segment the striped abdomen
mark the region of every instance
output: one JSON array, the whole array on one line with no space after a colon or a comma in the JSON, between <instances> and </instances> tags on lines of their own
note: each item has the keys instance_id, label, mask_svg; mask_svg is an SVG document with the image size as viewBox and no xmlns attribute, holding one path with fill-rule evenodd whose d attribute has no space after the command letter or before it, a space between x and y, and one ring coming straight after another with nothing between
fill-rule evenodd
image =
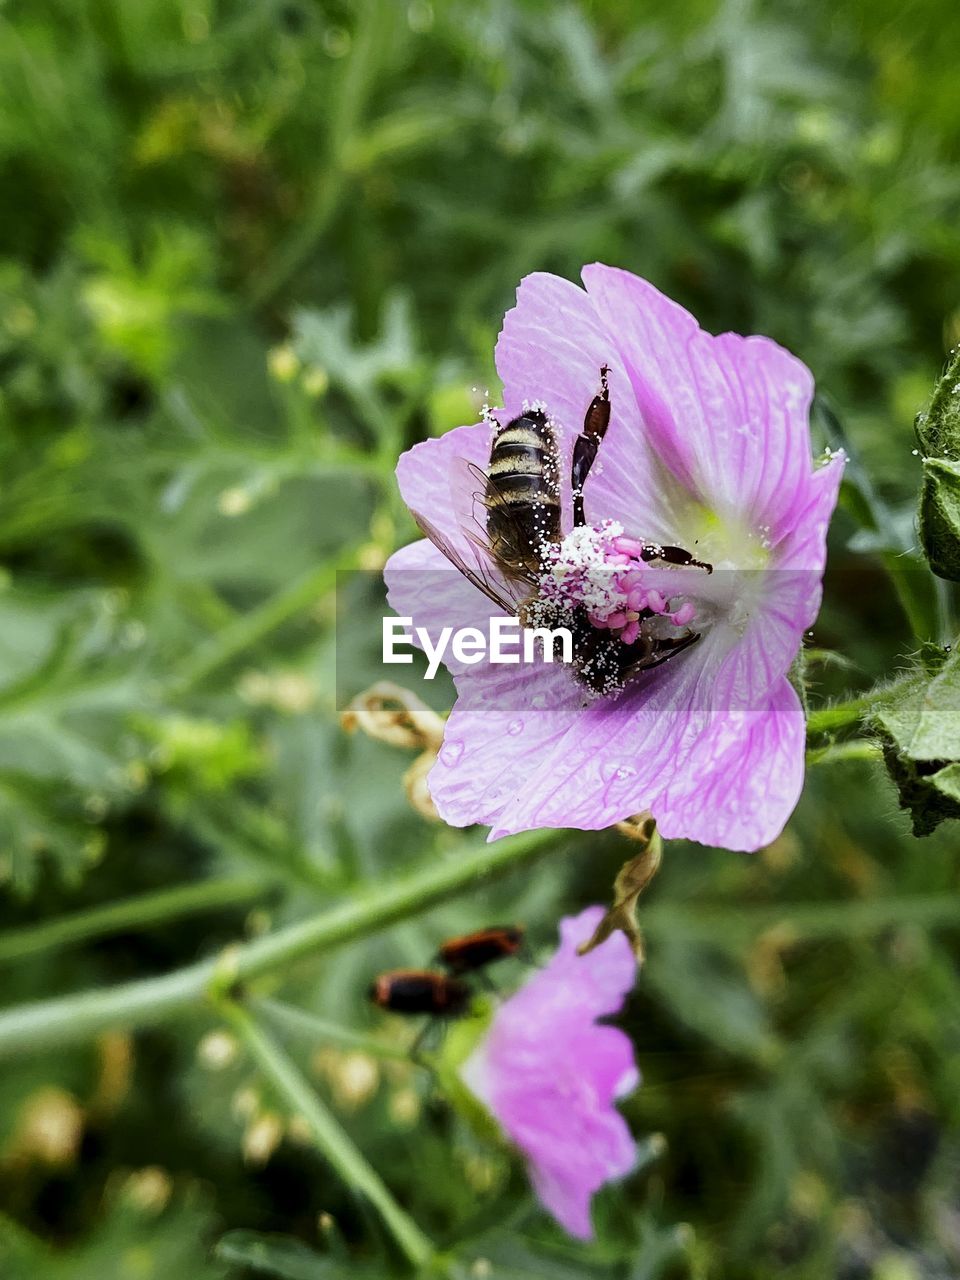
<instances>
[{"instance_id":1,"label":"striped abdomen","mask_svg":"<svg viewBox=\"0 0 960 1280\"><path fill-rule=\"evenodd\" d=\"M558 455L554 433L543 410L527 410L498 431L492 446L484 498L487 509L487 531L491 550L502 567L537 574L542 568L541 548L544 542L557 543L561 540L561 506L558 479Z\"/></svg>"}]
</instances>

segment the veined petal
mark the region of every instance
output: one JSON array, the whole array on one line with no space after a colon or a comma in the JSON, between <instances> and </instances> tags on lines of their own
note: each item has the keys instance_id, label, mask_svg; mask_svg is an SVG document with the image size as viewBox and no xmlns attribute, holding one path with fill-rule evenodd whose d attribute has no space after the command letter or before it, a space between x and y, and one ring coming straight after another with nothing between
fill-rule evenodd
<instances>
[{"instance_id":1,"label":"veined petal","mask_svg":"<svg viewBox=\"0 0 960 1280\"><path fill-rule=\"evenodd\" d=\"M598 389L600 367L607 365L611 407L610 423L598 462L584 489L588 521L605 517L623 519L621 511L603 509L595 495L600 474L612 476L626 469L631 479L631 494L643 497L631 505L628 529L649 540L674 541L677 523L670 509L672 498L685 498L674 486L665 487L662 470L643 430L630 380L612 336L584 290L570 282L544 272L526 276L517 290L517 305L506 314L496 349L496 366L504 387L504 420L521 412L524 401L541 400L560 427L560 475L565 529L572 523L569 480L573 440L582 430L585 412Z\"/></svg>"},{"instance_id":2,"label":"veined petal","mask_svg":"<svg viewBox=\"0 0 960 1280\"><path fill-rule=\"evenodd\" d=\"M520 413L525 402L542 401L557 426L566 529L570 529L569 472L571 451L604 365L608 366L612 420L584 492L588 522L620 521L622 546L590 542L597 529L576 530L563 539L569 554L551 588L585 606L591 623L633 645L642 633L655 645L688 624L699 638L655 668L608 685L556 665L469 667L450 658L459 696L430 786L442 817L458 825L489 822L492 837L545 825L597 829L649 808L665 834L752 850L771 840L783 826L803 784L804 727L801 707L785 676L819 607L827 523L836 501L843 459L813 468L807 418L813 382L803 364L765 337L711 336L683 309L631 274L594 264L583 271L587 290L542 273L524 279L497 344L497 362L505 387L503 419ZM477 484L458 460L486 466L490 441L488 426L457 429L406 454L397 470L406 501L432 521L466 561L476 552L463 529L476 515ZM403 585L396 570L438 563L435 554L409 550L387 568L394 606L428 627L483 625L496 607L452 572L449 582ZM714 567L682 569L672 614L662 617L665 597L649 589L652 570L617 568L644 554L643 540L678 546ZM598 555L625 576L609 600L602 593L590 557ZM585 686L609 691L592 699Z\"/></svg>"},{"instance_id":3,"label":"veined petal","mask_svg":"<svg viewBox=\"0 0 960 1280\"><path fill-rule=\"evenodd\" d=\"M768 694L766 707L750 711L734 712L702 727L699 736L689 747L682 770L677 770L656 802L654 810L663 838L687 838L709 845L750 852L769 844L781 833L800 796L803 784L806 725L797 694L786 678L781 678Z\"/></svg>"},{"instance_id":4,"label":"veined petal","mask_svg":"<svg viewBox=\"0 0 960 1280\"><path fill-rule=\"evenodd\" d=\"M742 850L756 850L780 833L798 798L803 778L804 719L796 694L785 677L775 679L766 695L748 696L736 686L737 666L729 661L729 651L710 654L706 647L698 662L693 650L643 678L639 688L629 689L614 702L592 702L504 808L491 835L498 836L532 828L558 826L603 829L633 813L650 809L666 837L685 838Z\"/></svg>"},{"instance_id":5,"label":"veined petal","mask_svg":"<svg viewBox=\"0 0 960 1280\"><path fill-rule=\"evenodd\" d=\"M428 789L442 819L452 825L493 824L503 807L536 768L539 757L565 735L583 699L568 669L559 664L531 663L470 665L457 661L448 647L443 662L455 677L459 696L445 725L443 746L428 777ZM391 557L385 569L389 604L399 615L411 617L413 628L424 628L435 644L443 628L475 627L486 633L495 610L487 598L461 575L429 541L424 540L405 547Z\"/></svg>"},{"instance_id":6,"label":"veined petal","mask_svg":"<svg viewBox=\"0 0 960 1280\"><path fill-rule=\"evenodd\" d=\"M500 615L491 601L454 567L438 548L425 538L399 549L389 559L384 569L388 604L399 616L412 618L415 644L422 648L416 636L417 627L427 631L433 644L437 643L444 628L459 629L473 626L487 633L491 617ZM455 675L474 669L467 664L459 662L448 645L443 658L444 665Z\"/></svg>"},{"instance_id":7,"label":"veined petal","mask_svg":"<svg viewBox=\"0 0 960 1280\"><path fill-rule=\"evenodd\" d=\"M464 464L470 462L483 469L489 460L491 432L486 422L452 429L441 436L418 443L400 456L396 470L401 495L409 510L426 516L459 553L472 560L474 553L463 527L466 518L470 515L476 486Z\"/></svg>"},{"instance_id":8,"label":"veined petal","mask_svg":"<svg viewBox=\"0 0 960 1280\"><path fill-rule=\"evenodd\" d=\"M607 331L614 336L633 388L643 426L654 450L675 478L710 512L777 542L805 504L812 469L808 415L813 389L812 376L801 362L768 338L724 334L714 338L702 330L693 316L644 280L624 271L596 264L584 268L583 279Z\"/></svg>"},{"instance_id":9,"label":"veined petal","mask_svg":"<svg viewBox=\"0 0 960 1280\"><path fill-rule=\"evenodd\" d=\"M550 962L498 1008L486 1037L461 1070L465 1082L487 1106L529 1162L531 1181L542 1204L573 1236L591 1238L590 1207L592 1196L606 1181L626 1175L636 1162L635 1144L624 1121L612 1104L639 1080L629 1039L620 1030L596 1024L596 1018L618 1011L635 978L636 964L627 939L617 932L585 957L576 955L576 946L590 938L604 912L594 906L561 923L561 946Z\"/></svg>"}]
</instances>

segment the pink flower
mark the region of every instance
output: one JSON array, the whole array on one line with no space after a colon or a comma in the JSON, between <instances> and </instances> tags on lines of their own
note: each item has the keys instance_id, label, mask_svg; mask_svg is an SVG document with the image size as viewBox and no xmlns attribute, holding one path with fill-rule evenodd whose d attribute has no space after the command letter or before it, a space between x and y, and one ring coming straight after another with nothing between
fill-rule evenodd
<instances>
[{"instance_id":1,"label":"pink flower","mask_svg":"<svg viewBox=\"0 0 960 1280\"><path fill-rule=\"evenodd\" d=\"M454 825L490 824L492 837L537 827L603 828L636 812L651 810L663 835L744 850L758 849L780 833L802 789L805 739L804 713L786 675L819 608L827 526L836 501L844 458L813 465L808 422L813 379L804 365L768 338L706 334L691 315L646 282L626 272L596 264L582 271L586 289L545 273L526 277L505 320L495 356L505 395L500 425L521 413L525 402L543 402L557 436L564 537L556 546L544 593L557 610L579 602L592 625L628 646L645 634L686 641L668 660L597 696L565 664L471 665L446 656L459 691L428 786L441 818ZM405 503L427 517L465 561L476 563L477 552L465 529L479 485L458 458L484 469L490 460L491 428L483 422L416 446L400 458L397 475ZM395 553L385 570L391 606L434 637L443 626L488 628L490 617L503 612L461 575L432 543L422 540ZM610 424L583 489L587 526L573 529L569 479L572 451L604 365L609 366ZM642 557L650 543L681 547L714 570L651 568Z\"/></svg>"},{"instance_id":2,"label":"pink flower","mask_svg":"<svg viewBox=\"0 0 960 1280\"><path fill-rule=\"evenodd\" d=\"M560 922L561 945L549 963L497 1009L487 1035L462 1068L462 1078L528 1160L533 1187L542 1204L571 1235L591 1239L590 1201L602 1184L630 1173L636 1158L635 1145L626 1124L612 1104L640 1083L629 1038L616 1028L597 1024L596 1018L618 1012L635 979L636 965L627 937L618 932L586 956L578 957L575 947L590 938L604 913L598 905Z\"/></svg>"}]
</instances>

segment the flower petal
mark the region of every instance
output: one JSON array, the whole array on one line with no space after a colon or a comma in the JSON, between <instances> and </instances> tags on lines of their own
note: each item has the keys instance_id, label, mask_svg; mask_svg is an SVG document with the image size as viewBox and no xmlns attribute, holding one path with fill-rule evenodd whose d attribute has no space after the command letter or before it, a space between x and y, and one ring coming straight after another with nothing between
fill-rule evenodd
<instances>
[{"instance_id":1,"label":"flower petal","mask_svg":"<svg viewBox=\"0 0 960 1280\"><path fill-rule=\"evenodd\" d=\"M756 850L779 834L799 796L803 777L804 718L791 684L781 676L759 700L749 703L736 688L737 667L729 662L729 650L697 661L693 650L649 674L642 685L614 700L593 702L514 795L499 816L492 837L533 828L559 826L602 829L636 812L651 809L665 837L689 839L746 851Z\"/></svg>"},{"instance_id":2,"label":"flower petal","mask_svg":"<svg viewBox=\"0 0 960 1280\"><path fill-rule=\"evenodd\" d=\"M463 524L471 512L476 485L465 464L471 463L484 469L489 461L491 431L486 422L452 429L441 436L418 443L401 455L395 471L403 501L412 512L424 515L454 547L472 563L475 555L463 531Z\"/></svg>"},{"instance_id":3,"label":"flower petal","mask_svg":"<svg viewBox=\"0 0 960 1280\"><path fill-rule=\"evenodd\" d=\"M487 633L491 616L501 616L491 601L454 567L438 548L426 538L399 549L389 559L384 569L388 604L400 617L411 617L416 644L416 628L427 630L433 644L437 643L444 628L449 627L456 629L475 627ZM443 664L455 675L473 670L467 663L458 662L449 644L443 654Z\"/></svg>"},{"instance_id":4,"label":"flower petal","mask_svg":"<svg viewBox=\"0 0 960 1280\"><path fill-rule=\"evenodd\" d=\"M774 544L790 526L806 502L811 466L808 412L813 390L812 376L801 362L768 338L724 334L714 338L702 330L693 316L645 281L625 271L594 264L584 268L583 277L590 296L608 332L614 335L633 387L643 424L655 451L672 473L710 512L764 532ZM622 495L621 501L635 509L643 494ZM613 487L624 482L607 474Z\"/></svg>"},{"instance_id":5,"label":"flower petal","mask_svg":"<svg viewBox=\"0 0 960 1280\"><path fill-rule=\"evenodd\" d=\"M445 725L444 745L428 778L428 787L441 818L453 826L465 826L480 822L497 828L503 812L538 774L541 761L561 745L579 708L579 695L568 671L559 667L522 665L518 667L486 667L475 670L458 682L458 699ZM491 830L490 840L504 832ZM543 705L531 706L533 699Z\"/></svg>"},{"instance_id":6,"label":"flower petal","mask_svg":"<svg viewBox=\"0 0 960 1280\"><path fill-rule=\"evenodd\" d=\"M443 746L428 777L428 789L442 819L455 827L494 822L506 802L536 769L538 760L563 737L579 710L583 698L568 669L559 664L493 664L487 661L475 666L457 661L448 647L443 660L457 682L458 698L446 723ZM435 643L444 627L477 627L486 633L494 610L488 599L459 573L432 544L425 540L406 546L391 557L385 569L389 604L401 616L411 616L414 628L425 628Z\"/></svg>"},{"instance_id":7,"label":"flower petal","mask_svg":"<svg viewBox=\"0 0 960 1280\"><path fill-rule=\"evenodd\" d=\"M587 519L623 518L623 512L601 508L596 496L599 475L628 470L633 494L643 495L640 506L635 499L629 507L629 529L648 540L672 541L676 535L676 520L671 517L669 491L665 489L662 472L644 434L629 379L613 339L583 289L563 279L543 272L526 276L517 290L517 305L506 314L496 349L497 371L503 383L505 414L509 418L521 412L524 401L542 400L559 427L561 489L565 529L572 525L569 479L573 441L582 429L586 411L598 388L600 367L607 365L611 404L610 423L599 459L584 488Z\"/></svg>"},{"instance_id":8,"label":"flower petal","mask_svg":"<svg viewBox=\"0 0 960 1280\"><path fill-rule=\"evenodd\" d=\"M602 907L593 907L561 923L561 946L549 963L497 1009L486 1038L461 1070L465 1082L488 1106L511 1139L528 1158L532 1183L543 1205L573 1236L591 1238L590 1203L593 1195L605 1182L628 1173L636 1161L635 1141L612 1103L639 1080L629 1039L617 1028L596 1025L596 1018L618 1011L635 978L636 964L627 939L617 932L585 957L577 956L575 947L589 938L603 914Z\"/></svg>"},{"instance_id":9,"label":"flower petal","mask_svg":"<svg viewBox=\"0 0 960 1280\"><path fill-rule=\"evenodd\" d=\"M805 720L796 692L785 677L770 690L765 709L733 711L718 723L706 724L686 754L683 769L675 772L656 802L653 810L664 838L685 838L729 849L751 852L770 843L781 833L800 796L804 778Z\"/></svg>"}]
</instances>

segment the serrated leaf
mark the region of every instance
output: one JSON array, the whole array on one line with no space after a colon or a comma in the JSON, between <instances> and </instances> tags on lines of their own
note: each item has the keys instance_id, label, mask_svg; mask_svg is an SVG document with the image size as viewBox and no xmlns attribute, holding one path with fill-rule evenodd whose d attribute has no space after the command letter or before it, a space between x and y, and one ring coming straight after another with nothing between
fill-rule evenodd
<instances>
[{"instance_id":1,"label":"serrated leaf","mask_svg":"<svg viewBox=\"0 0 960 1280\"><path fill-rule=\"evenodd\" d=\"M134 741L126 730L129 715L147 702L135 656L124 650L121 620L105 607L105 599L82 591L55 601L32 598L14 590L0 598L0 831L6 863L2 869L21 891L30 889L38 878L38 854L53 855L66 878L75 880L96 855L94 821L106 811L112 799L130 793Z\"/></svg>"},{"instance_id":2,"label":"serrated leaf","mask_svg":"<svg viewBox=\"0 0 960 1280\"><path fill-rule=\"evenodd\" d=\"M906 684L898 696L878 707L870 721L881 740L885 762L899 793L901 807L910 811L915 835L929 835L944 819L960 817L960 706L960 652L952 651L935 674L922 673Z\"/></svg>"}]
</instances>

